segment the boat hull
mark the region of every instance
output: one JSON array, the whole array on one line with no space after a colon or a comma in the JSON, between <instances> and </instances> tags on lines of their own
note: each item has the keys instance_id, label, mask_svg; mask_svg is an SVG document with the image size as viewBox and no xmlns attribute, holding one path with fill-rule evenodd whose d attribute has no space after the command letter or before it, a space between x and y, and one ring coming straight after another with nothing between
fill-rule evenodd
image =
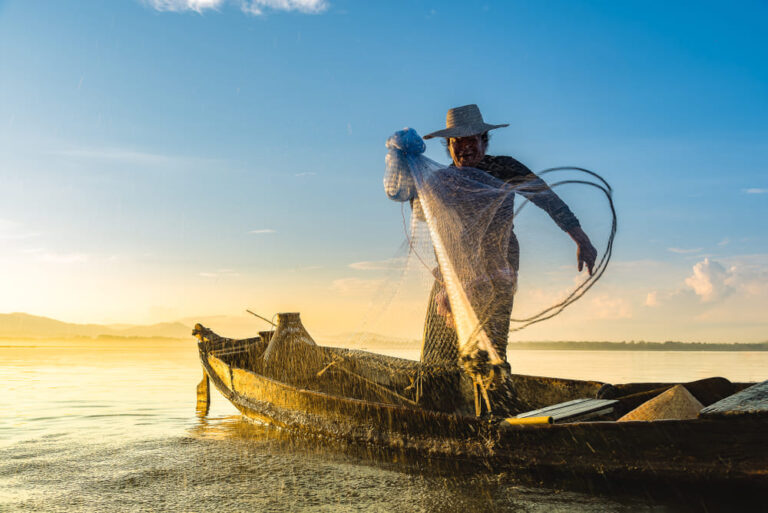
<instances>
[{"instance_id":1,"label":"boat hull","mask_svg":"<svg viewBox=\"0 0 768 513\"><path fill-rule=\"evenodd\" d=\"M449 414L410 406L372 402L303 389L242 368L237 368L211 354L201 344L200 355L203 368L218 390L247 417L276 425L302 436L318 436L358 444L373 445L415 456L477 463L497 471L506 471L538 480L573 479L615 484L629 482L670 486L686 485L751 490L768 489L768 426L765 419L711 420L704 419L643 422L578 422L562 424L509 426L466 415ZM530 378L544 387L548 381L564 383L570 381L551 378ZM586 382L574 381L570 388L584 387Z\"/></svg>"}]
</instances>

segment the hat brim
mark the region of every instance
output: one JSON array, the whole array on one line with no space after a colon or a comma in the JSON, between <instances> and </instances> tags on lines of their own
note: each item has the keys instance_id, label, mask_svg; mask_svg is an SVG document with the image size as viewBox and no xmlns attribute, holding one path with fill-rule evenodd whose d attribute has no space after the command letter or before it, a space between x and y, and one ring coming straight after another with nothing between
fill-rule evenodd
<instances>
[{"instance_id":1,"label":"hat brim","mask_svg":"<svg viewBox=\"0 0 768 513\"><path fill-rule=\"evenodd\" d=\"M423 139L430 139L436 137L454 138L459 137L467 137L484 133L490 130L509 126L509 124L489 125L491 124L480 124L482 125L459 126L448 128L430 133L424 136Z\"/></svg>"}]
</instances>

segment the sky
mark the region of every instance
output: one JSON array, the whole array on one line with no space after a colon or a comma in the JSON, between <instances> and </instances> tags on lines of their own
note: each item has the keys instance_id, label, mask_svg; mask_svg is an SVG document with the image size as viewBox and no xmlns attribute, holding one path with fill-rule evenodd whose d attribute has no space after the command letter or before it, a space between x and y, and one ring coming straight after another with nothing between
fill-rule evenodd
<instances>
[{"instance_id":1,"label":"sky","mask_svg":"<svg viewBox=\"0 0 768 513\"><path fill-rule=\"evenodd\" d=\"M535 170L572 164L598 171L612 184L619 225L613 259L604 277L584 298L555 319L514 334L511 340L661 340L751 342L768 340L768 120L768 34L764 29L766 2L610 2L606 1L494 2L354 2L350 0L172 0L56 1L0 0L0 312L26 312L73 322L146 323L217 316L242 320L245 307L269 316L278 311L300 311L310 332L335 333L360 329L385 275L381 263L397 257L404 239L401 208L383 195L384 141L394 131L409 125L424 134L444 127L447 108L476 102L489 123L511 125L493 133L488 153L513 156ZM528 209L515 224L524 250L515 314L524 315L557 300L581 279L575 267L575 246L543 213ZM604 201L593 193L571 187L561 192L601 251L606 241L608 214ZM387 327L390 335L419 336L422 312L415 301L410 315ZM448 162L439 141L428 141L428 157Z\"/></svg>"}]
</instances>

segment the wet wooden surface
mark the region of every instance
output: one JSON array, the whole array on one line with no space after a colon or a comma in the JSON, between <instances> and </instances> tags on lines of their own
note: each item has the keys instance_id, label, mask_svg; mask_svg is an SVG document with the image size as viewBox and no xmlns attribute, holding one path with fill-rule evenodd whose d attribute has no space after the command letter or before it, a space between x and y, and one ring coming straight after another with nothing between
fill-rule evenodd
<instances>
[{"instance_id":1,"label":"wet wooden surface","mask_svg":"<svg viewBox=\"0 0 768 513\"><path fill-rule=\"evenodd\" d=\"M746 415L768 417L768 380L764 382L754 385L705 408L700 412L700 416L713 418ZM768 444L768 429L767 427L766 442Z\"/></svg>"},{"instance_id":2,"label":"wet wooden surface","mask_svg":"<svg viewBox=\"0 0 768 513\"><path fill-rule=\"evenodd\" d=\"M553 405L543 408L519 414L515 418L526 418L544 416L551 417L554 423L577 420L586 420L613 412L614 406L619 403L617 400L581 398Z\"/></svg>"},{"instance_id":3,"label":"wet wooden surface","mask_svg":"<svg viewBox=\"0 0 768 513\"><path fill-rule=\"evenodd\" d=\"M477 461L494 468L545 476L561 473L627 480L703 483L768 487L768 449L765 418L738 416L727 421L707 419L648 422L578 422L548 425L504 426L489 419L444 413L411 406L356 399L343 394L324 393L281 381L217 358L207 352L205 341L200 342L201 363L218 390L246 416L271 422L299 435L327 437L353 443L393 448L413 454L455 460ZM601 387L602 383L526 376L513 376L517 387L529 393L541 392L541 396L560 402L592 396ZM711 392L714 397L726 393L732 385L726 380L717 379L694 384L701 394Z\"/></svg>"}]
</instances>

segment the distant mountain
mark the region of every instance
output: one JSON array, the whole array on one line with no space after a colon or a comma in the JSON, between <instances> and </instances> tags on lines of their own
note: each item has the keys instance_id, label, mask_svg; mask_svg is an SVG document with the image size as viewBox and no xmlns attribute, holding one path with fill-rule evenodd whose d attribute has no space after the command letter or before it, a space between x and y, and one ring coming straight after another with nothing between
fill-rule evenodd
<instances>
[{"instance_id":1,"label":"distant mountain","mask_svg":"<svg viewBox=\"0 0 768 513\"><path fill-rule=\"evenodd\" d=\"M417 349L421 347L421 341L414 339L408 339L388 336L375 333L365 332L346 332L333 335L321 335L313 336L317 343L321 345L344 347L358 349L390 348L391 349Z\"/></svg>"},{"instance_id":2,"label":"distant mountain","mask_svg":"<svg viewBox=\"0 0 768 513\"><path fill-rule=\"evenodd\" d=\"M11 313L9 314L0 314L0 338L59 338L82 337L114 336L121 337L152 337L185 338L191 337L191 327L179 322L139 326L129 325L117 325L81 324L69 323L49 318L22 313Z\"/></svg>"},{"instance_id":3,"label":"distant mountain","mask_svg":"<svg viewBox=\"0 0 768 513\"><path fill-rule=\"evenodd\" d=\"M157 337L180 338L192 338L192 327L179 322L166 322L151 325L135 326L118 330L113 335L131 337Z\"/></svg>"},{"instance_id":4,"label":"distant mountain","mask_svg":"<svg viewBox=\"0 0 768 513\"><path fill-rule=\"evenodd\" d=\"M204 316L150 325L135 325L117 324L109 325L69 323L45 317L21 313L0 314L0 339L96 337L152 337L190 339L193 324L198 321L227 336L243 338L254 335L259 330L267 329L265 323L250 316ZM724 343L680 342L674 341L658 342L540 341L511 341L507 350L591 350L648 351L768 351L768 341L759 343ZM401 350L421 347L421 341L391 337L374 333L348 332L334 335L313 334L316 341L322 345L376 350L384 348Z\"/></svg>"}]
</instances>

